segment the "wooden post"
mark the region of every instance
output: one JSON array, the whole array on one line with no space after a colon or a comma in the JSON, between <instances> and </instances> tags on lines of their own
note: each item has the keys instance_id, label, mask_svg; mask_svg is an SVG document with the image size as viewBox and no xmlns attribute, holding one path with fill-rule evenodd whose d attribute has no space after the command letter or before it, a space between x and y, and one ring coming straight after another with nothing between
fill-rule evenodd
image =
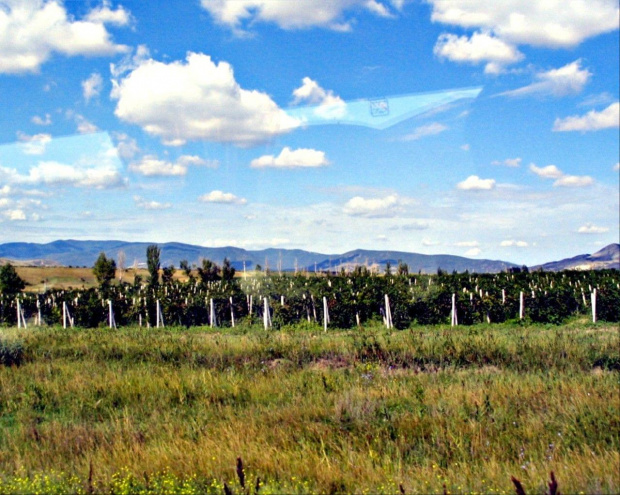
<instances>
[{"instance_id":1,"label":"wooden post","mask_svg":"<svg viewBox=\"0 0 620 495\"><path fill-rule=\"evenodd\" d=\"M212 328L217 326L217 322L216 318L214 301L211 297L210 302L210 327Z\"/></svg>"},{"instance_id":2,"label":"wooden post","mask_svg":"<svg viewBox=\"0 0 620 495\"><path fill-rule=\"evenodd\" d=\"M385 308L385 319L386 327L389 329L393 328L390 305L389 301L389 297L386 293L384 296Z\"/></svg>"},{"instance_id":3,"label":"wooden post","mask_svg":"<svg viewBox=\"0 0 620 495\"><path fill-rule=\"evenodd\" d=\"M264 296L264 312L263 316L264 324L264 328L265 330L269 329L271 325L271 321L269 307L268 298Z\"/></svg>"},{"instance_id":4,"label":"wooden post","mask_svg":"<svg viewBox=\"0 0 620 495\"><path fill-rule=\"evenodd\" d=\"M63 328L66 329L67 327L67 308L66 303L67 302L63 301Z\"/></svg>"},{"instance_id":5,"label":"wooden post","mask_svg":"<svg viewBox=\"0 0 620 495\"><path fill-rule=\"evenodd\" d=\"M453 327L458 325L457 317L456 304L456 294L453 293L452 298L451 322L451 324L452 328Z\"/></svg>"},{"instance_id":6,"label":"wooden post","mask_svg":"<svg viewBox=\"0 0 620 495\"><path fill-rule=\"evenodd\" d=\"M111 300L108 300L109 312L109 328L116 328L116 325L113 311L112 302Z\"/></svg>"},{"instance_id":7,"label":"wooden post","mask_svg":"<svg viewBox=\"0 0 620 495\"><path fill-rule=\"evenodd\" d=\"M327 332L327 326L329 322L329 315L328 310L327 299L324 295L323 300L323 315L324 331Z\"/></svg>"},{"instance_id":8,"label":"wooden post","mask_svg":"<svg viewBox=\"0 0 620 495\"><path fill-rule=\"evenodd\" d=\"M234 329L235 325L234 308L233 304L233 300L232 295L229 299L230 303L231 322L231 325Z\"/></svg>"},{"instance_id":9,"label":"wooden post","mask_svg":"<svg viewBox=\"0 0 620 495\"><path fill-rule=\"evenodd\" d=\"M520 295L519 298L520 302L519 313L519 318L521 321L524 317L524 295L523 291L520 291Z\"/></svg>"},{"instance_id":10,"label":"wooden post","mask_svg":"<svg viewBox=\"0 0 620 495\"><path fill-rule=\"evenodd\" d=\"M592 316L592 322L596 324L597 318L597 307L596 309L597 301L597 290L596 288L592 290L591 296Z\"/></svg>"}]
</instances>

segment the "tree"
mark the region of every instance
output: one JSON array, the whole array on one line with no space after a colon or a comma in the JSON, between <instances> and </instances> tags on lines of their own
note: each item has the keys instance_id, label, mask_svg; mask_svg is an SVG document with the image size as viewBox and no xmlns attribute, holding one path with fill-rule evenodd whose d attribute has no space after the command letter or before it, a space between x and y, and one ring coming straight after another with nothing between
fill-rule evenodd
<instances>
[{"instance_id":1,"label":"tree","mask_svg":"<svg viewBox=\"0 0 620 495\"><path fill-rule=\"evenodd\" d=\"M202 283L205 284L208 282L211 282L220 280L219 272L220 270L218 266L210 260L206 259L202 259L202 267L198 267L198 274Z\"/></svg>"},{"instance_id":2,"label":"tree","mask_svg":"<svg viewBox=\"0 0 620 495\"><path fill-rule=\"evenodd\" d=\"M401 261L400 260L397 269L397 275L399 276L403 276L405 277L409 275L409 268L407 264Z\"/></svg>"},{"instance_id":3,"label":"tree","mask_svg":"<svg viewBox=\"0 0 620 495\"><path fill-rule=\"evenodd\" d=\"M170 266L166 267L163 268L162 273L162 283L165 285L171 285L173 280L175 269L174 265L171 264Z\"/></svg>"},{"instance_id":4,"label":"tree","mask_svg":"<svg viewBox=\"0 0 620 495\"><path fill-rule=\"evenodd\" d=\"M221 271L221 276L223 281L232 281L236 272L235 268L233 268L230 262L226 257L223 261L223 265Z\"/></svg>"},{"instance_id":5,"label":"tree","mask_svg":"<svg viewBox=\"0 0 620 495\"><path fill-rule=\"evenodd\" d=\"M120 250L117 254L117 266L119 270L119 281L122 281L122 278L124 274L124 272L126 268L126 256L124 251Z\"/></svg>"},{"instance_id":6,"label":"tree","mask_svg":"<svg viewBox=\"0 0 620 495\"><path fill-rule=\"evenodd\" d=\"M107 258L104 252L101 252L99 256L93 266L93 273L96 277L97 281L102 288L106 288L109 287L111 280L115 278L116 265L115 261L111 258Z\"/></svg>"},{"instance_id":7,"label":"tree","mask_svg":"<svg viewBox=\"0 0 620 495\"><path fill-rule=\"evenodd\" d=\"M25 282L17 273L14 267L9 263L0 268L0 293L11 296L15 296L25 288Z\"/></svg>"},{"instance_id":8,"label":"tree","mask_svg":"<svg viewBox=\"0 0 620 495\"><path fill-rule=\"evenodd\" d=\"M159 285L160 254L161 254L160 248L156 245L149 245L146 252L147 262L147 267L149 274L149 278L148 283L150 287L154 288Z\"/></svg>"}]
</instances>

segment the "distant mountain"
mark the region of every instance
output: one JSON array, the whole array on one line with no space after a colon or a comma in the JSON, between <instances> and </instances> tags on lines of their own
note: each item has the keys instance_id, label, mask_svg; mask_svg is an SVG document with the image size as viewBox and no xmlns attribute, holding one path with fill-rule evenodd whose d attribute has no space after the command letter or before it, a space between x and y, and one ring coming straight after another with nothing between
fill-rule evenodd
<instances>
[{"instance_id":1,"label":"distant mountain","mask_svg":"<svg viewBox=\"0 0 620 495\"><path fill-rule=\"evenodd\" d=\"M530 267L530 270L535 270L542 269L546 271L577 270L610 269L620 269L620 244L611 244L592 254L585 254L562 260L547 263Z\"/></svg>"},{"instance_id":2,"label":"distant mountain","mask_svg":"<svg viewBox=\"0 0 620 495\"><path fill-rule=\"evenodd\" d=\"M343 254L325 254L301 250L279 249L270 249L251 251L233 247L210 248L180 243L164 243L159 245L161 252L161 266L173 264L178 267L181 260L187 260L191 264L200 265L202 259L209 259L220 265L224 258L228 258L236 269L242 270L244 266L249 270L259 265L264 269L291 271L296 268L300 270L337 270L362 265L383 270L388 262L395 270L400 260L408 265L410 272L434 273L439 268L449 272L499 272L518 265L508 262L496 260L481 260L449 255L430 255L393 251L354 250ZM59 240L47 244L19 243L0 244L0 258L8 258L20 263L28 259L30 263L49 264L58 264L66 266L92 266L101 252L116 260L120 251L125 253L127 268L134 265L145 266L147 246L152 243L139 243L119 241L93 241Z\"/></svg>"}]
</instances>

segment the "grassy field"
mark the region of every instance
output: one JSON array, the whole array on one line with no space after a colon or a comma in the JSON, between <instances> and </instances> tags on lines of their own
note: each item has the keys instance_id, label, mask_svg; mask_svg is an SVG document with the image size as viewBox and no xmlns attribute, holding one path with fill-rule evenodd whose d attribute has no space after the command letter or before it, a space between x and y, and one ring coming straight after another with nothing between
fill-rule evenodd
<instances>
[{"instance_id":1,"label":"grassy field","mask_svg":"<svg viewBox=\"0 0 620 495\"><path fill-rule=\"evenodd\" d=\"M543 493L552 470L563 493L620 493L620 396L620 337L616 325L592 325L581 321L558 327L504 325L463 327L418 327L403 331L389 331L379 327L323 333L317 326L296 326L273 333L251 326L217 331L210 329L70 329L0 329L4 349L23 349L21 365L0 366L0 492L82 492L223 493L224 483L235 493L298 493L319 492L394 493L479 492L514 493L511 475L520 479L527 493ZM238 456L243 460L243 491L236 470Z\"/></svg>"}]
</instances>

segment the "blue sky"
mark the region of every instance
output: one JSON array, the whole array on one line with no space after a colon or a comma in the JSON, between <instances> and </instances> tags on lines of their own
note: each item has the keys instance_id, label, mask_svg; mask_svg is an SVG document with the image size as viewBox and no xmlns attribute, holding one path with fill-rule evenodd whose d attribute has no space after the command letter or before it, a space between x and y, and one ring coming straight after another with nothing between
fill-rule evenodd
<instances>
[{"instance_id":1,"label":"blue sky","mask_svg":"<svg viewBox=\"0 0 620 495\"><path fill-rule=\"evenodd\" d=\"M0 242L47 242L58 239L115 239L157 242L177 241L210 246L298 248L337 254L356 248L451 254L532 264L594 251L619 239L619 13L617 0L197 0L160 2L122 1L0 0Z\"/></svg>"}]
</instances>

